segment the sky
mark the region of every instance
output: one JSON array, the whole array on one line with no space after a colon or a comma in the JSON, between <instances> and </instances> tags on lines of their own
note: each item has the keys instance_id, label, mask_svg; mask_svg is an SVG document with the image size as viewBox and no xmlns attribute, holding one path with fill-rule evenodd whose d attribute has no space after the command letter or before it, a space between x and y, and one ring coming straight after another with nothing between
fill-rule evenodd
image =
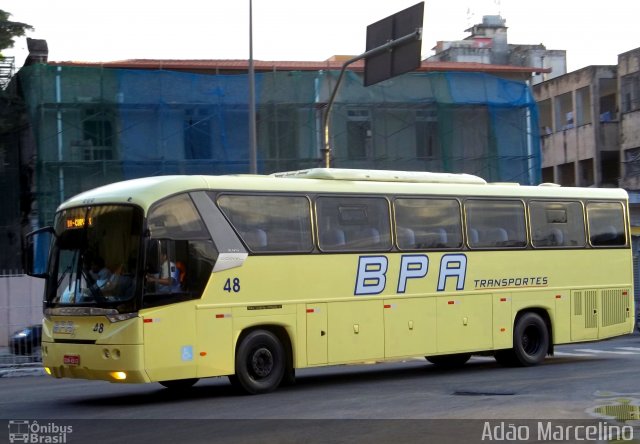
<instances>
[{"instance_id":1,"label":"sky","mask_svg":"<svg viewBox=\"0 0 640 444\"><path fill-rule=\"evenodd\" d=\"M48 40L49 61L109 61L133 59L249 59L249 0L182 0L175 2L152 0L111 0L104 2L84 0L2 0L1 9L12 14L10 19L32 25L35 29L27 33L28 37ZM422 51L423 58L430 56L437 41L460 40L470 35L465 30L481 21L484 15L500 15L506 20L509 44L544 44L547 49L567 50L568 72L590 65L617 65L617 55L640 47L640 35L637 31L640 14L640 0L610 0L606 2L567 0L425 0ZM358 55L365 52L366 26L413 5L419 0L253 0L253 57L257 60L284 61L322 61L334 55ZM3 51L3 56L16 56L16 67L20 68L27 54L26 38L19 38L12 49Z\"/></svg>"}]
</instances>

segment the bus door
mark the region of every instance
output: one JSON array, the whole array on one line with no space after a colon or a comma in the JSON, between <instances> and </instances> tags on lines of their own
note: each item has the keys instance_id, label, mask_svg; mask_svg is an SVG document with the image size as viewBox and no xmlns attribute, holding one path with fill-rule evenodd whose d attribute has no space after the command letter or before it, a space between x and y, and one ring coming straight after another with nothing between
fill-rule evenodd
<instances>
[{"instance_id":1,"label":"bus door","mask_svg":"<svg viewBox=\"0 0 640 444\"><path fill-rule=\"evenodd\" d=\"M308 365L313 365L326 364L328 361L328 342L327 303L316 303L314 304L307 304L306 308L307 318L307 357Z\"/></svg>"},{"instance_id":2,"label":"bus door","mask_svg":"<svg viewBox=\"0 0 640 444\"><path fill-rule=\"evenodd\" d=\"M145 366L150 379L157 381L192 378L196 376L196 351L195 310L188 293L184 291L180 281L180 270L177 264L180 246L180 242L163 239L151 239L147 248L145 278L142 315L143 319Z\"/></svg>"}]
</instances>

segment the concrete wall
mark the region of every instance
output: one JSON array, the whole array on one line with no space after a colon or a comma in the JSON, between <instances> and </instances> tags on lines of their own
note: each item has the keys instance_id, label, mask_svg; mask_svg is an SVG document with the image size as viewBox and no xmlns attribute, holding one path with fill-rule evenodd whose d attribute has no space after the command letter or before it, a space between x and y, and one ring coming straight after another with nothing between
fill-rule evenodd
<instances>
[{"instance_id":1,"label":"concrete wall","mask_svg":"<svg viewBox=\"0 0 640 444\"><path fill-rule=\"evenodd\" d=\"M17 330L26 326L33 324L41 323L43 316L42 312L43 308L42 302L44 289L44 280L30 277L26 275L0 275L0 347L8 345L8 339L11 334Z\"/></svg>"},{"instance_id":2,"label":"concrete wall","mask_svg":"<svg viewBox=\"0 0 640 444\"><path fill-rule=\"evenodd\" d=\"M634 175L630 175L626 168L625 157L625 150L640 147L640 111L636 111L634 112L626 113L622 114L622 127L621 146L622 166L623 168L621 186L629 190L640 190L640 176Z\"/></svg>"}]
</instances>

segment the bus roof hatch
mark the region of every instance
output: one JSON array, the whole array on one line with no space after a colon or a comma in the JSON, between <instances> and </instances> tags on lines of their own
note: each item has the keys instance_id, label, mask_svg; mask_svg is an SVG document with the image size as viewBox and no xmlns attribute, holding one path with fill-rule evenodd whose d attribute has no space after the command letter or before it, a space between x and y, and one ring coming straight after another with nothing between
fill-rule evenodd
<instances>
[{"instance_id":1,"label":"bus roof hatch","mask_svg":"<svg viewBox=\"0 0 640 444\"><path fill-rule=\"evenodd\" d=\"M270 176L285 178L296 178L361 181L398 182L433 183L478 184L488 184L485 180L477 176L466 174L442 173L418 171L369 170L361 169L319 168L314 168L310 169L275 173Z\"/></svg>"}]
</instances>

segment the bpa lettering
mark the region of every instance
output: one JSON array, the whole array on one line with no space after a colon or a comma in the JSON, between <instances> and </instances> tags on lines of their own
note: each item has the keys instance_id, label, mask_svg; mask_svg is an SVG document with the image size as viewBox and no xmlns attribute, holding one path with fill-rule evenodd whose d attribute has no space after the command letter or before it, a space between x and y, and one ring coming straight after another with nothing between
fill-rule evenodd
<instances>
[{"instance_id":1,"label":"bpa lettering","mask_svg":"<svg viewBox=\"0 0 640 444\"><path fill-rule=\"evenodd\" d=\"M359 256L355 290L354 295L373 295L382 293L386 286L388 266L388 258L384 256ZM467 261L466 254L444 254L440 261L437 291L440 292L445 290L447 279L451 278L455 280L455 290L463 290L465 281ZM429 259L427 255L422 254L402 255L396 292L400 294L405 293L408 282L412 279L420 279L426 277L429 270Z\"/></svg>"}]
</instances>

